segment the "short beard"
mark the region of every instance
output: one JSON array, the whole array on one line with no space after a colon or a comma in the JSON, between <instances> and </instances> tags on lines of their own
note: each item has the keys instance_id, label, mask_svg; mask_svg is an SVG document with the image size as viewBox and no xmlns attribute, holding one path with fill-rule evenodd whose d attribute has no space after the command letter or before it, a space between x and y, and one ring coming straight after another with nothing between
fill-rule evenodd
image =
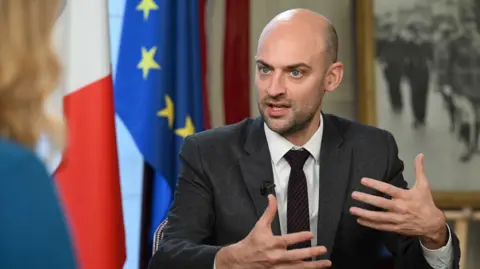
<instances>
[{"instance_id":1,"label":"short beard","mask_svg":"<svg viewBox=\"0 0 480 269\"><path fill-rule=\"evenodd\" d=\"M315 115L315 113L313 113L309 115L300 122L298 122L294 120L291 125L287 128L282 129L277 132L278 133L282 136L288 136L296 133L306 128L311 122ZM267 124L268 126L268 121Z\"/></svg>"},{"instance_id":2,"label":"short beard","mask_svg":"<svg viewBox=\"0 0 480 269\"><path fill-rule=\"evenodd\" d=\"M306 128L310 123L313 119L317 111L314 112L307 115L299 121L298 120L294 118L290 125L283 128L280 128L274 129L269 122L270 121L268 117L266 117L262 109L261 103L258 103L258 107L260 114L262 117L264 121L271 130L281 135L282 136L288 136L298 132Z\"/></svg>"}]
</instances>

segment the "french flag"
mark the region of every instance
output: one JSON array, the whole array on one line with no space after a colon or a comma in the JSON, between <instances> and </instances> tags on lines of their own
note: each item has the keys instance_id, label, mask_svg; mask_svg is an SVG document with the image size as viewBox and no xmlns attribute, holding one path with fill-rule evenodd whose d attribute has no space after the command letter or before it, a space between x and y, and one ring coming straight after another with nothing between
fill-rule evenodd
<instances>
[{"instance_id":1,"label":"french flag","mask_svg":"<svg viewBox=\"0 0 480 269\"><path fill-rule=\"evenodd\" d=\"M59 158L50 158L49 168L53 171L70 229L76 252L79 268L90 269L122 269L126 258L125 237L122 209L114 114L114 105L111 69L107 0L71 0L65 1L55 27L55 43L63 66L61 79L58 91L49 100L48 109L61 114L65 118L67 135L66 148Z\"/></svg>"}]
</instances>

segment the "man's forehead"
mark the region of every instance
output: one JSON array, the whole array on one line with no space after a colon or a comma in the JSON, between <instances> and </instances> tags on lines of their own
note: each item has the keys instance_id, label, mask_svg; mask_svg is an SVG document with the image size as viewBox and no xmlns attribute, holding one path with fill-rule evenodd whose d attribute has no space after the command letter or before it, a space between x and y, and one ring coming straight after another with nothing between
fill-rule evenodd
<instances>
[{"instance_id":1,"label":"man's forehead","mask_svg":"<svg viewBox=\"0 0 480 269\"><path fill-rule=\"evenodd\" d=\"M303 67L308 68L312 68L313 63L314 62L310 60L296 59L292 58L288 59L267 58L257 57L259 56L255 57L255 62L259 65L268 66L268 67L284 69L282 68L298 68Z\"/></svg>"},{"instance_id":2,"label":"man's forehead","mask_svg":"<svg viewBox=\"0 0 480 269\"><path fill-rule=\"evenodd\" d=\"M262 43L259 45L256 56L256 59L271 66L280 67L289 66L298 63L304 63L311 65L315 62L319 61L324 55L324 51L323 45L316 42L312 42L308 40L301 40L293 38L285 38L281 39L264 39Z\"/></svg>"},{"instance_id":3,"label":"man's forehead","mask_svg":"<svg viewBox=\"0 0 480 269\"><path fill-rule=\"evenodd\" d=\"M322 33L308 25L301 23L292 24L288 23L279 23L266 31L259 40L257 50L257 56L262 59L269 62L273 62L273 61L285 63L316 61L318 57L323 57L325 53L325 44L324 37Z\"/></svg>"}]
</instances>

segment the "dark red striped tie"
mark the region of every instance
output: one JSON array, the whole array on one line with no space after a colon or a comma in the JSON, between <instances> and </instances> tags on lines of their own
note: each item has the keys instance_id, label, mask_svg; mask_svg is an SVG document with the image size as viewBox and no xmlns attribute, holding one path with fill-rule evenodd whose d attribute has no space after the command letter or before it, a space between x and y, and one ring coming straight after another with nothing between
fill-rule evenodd
<instances>
[{"instance_id":1,"label":"dark red striped tie","mask_svg":"<svg viewBox=\"0 0 480 269\"><path fill-rule=\"evenodd\" d=\"M291 150L284 156L291 168L288 186L287 209L287 233L294 233L304 231L310 231L309 205L308 202L308 194L306 178L303 167L310 154L307 150ZM310 247L312 243L308 240L288 247L288 249L292 249Z\"/></svg>"}]
</instances>

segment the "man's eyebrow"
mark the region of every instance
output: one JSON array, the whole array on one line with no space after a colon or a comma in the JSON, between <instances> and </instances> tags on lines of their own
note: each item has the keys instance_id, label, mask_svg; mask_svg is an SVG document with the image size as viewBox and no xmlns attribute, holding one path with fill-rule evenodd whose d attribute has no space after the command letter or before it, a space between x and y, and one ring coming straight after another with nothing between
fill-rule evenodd
<instances>
[{"instance_id":1,"label":"man's eyebrow","mask_svg":"<svg viewBox=\"0 0 480 269\"><path fill-rule=\"evenodd\" d=\"M267 67L271 68L272 66L271 65L267 63L262 60L256 60L256 63L261 65Z\"/></svg>"},{"instance_id":2,"label":"man's eyebrow","mask_svg":"<svg viewBox=\"0 0 480 269\"><path fill-rule=\"evenodd\" d=\"M297 63L290 65L287 66L287 69L297 69L301 67L305 68L312 69L311 66L308 65L308 64L301 62L299 63Z\"/></svg>"},{"instance_id":3,"label":"man's eyebrow","mask_svg":"<svg viewBox=\"0 0 480 269\"><path fill-rule=\"evenodd\" d=\"M285 69L291 70L300 68L301 67L305 68L312 69L308 64L301 62L293 64L292 64L285 67ZM272 65L269 64L262 60L256 60L256 63L266 67L272 68Z\"/></svg>"}]
</instances>

